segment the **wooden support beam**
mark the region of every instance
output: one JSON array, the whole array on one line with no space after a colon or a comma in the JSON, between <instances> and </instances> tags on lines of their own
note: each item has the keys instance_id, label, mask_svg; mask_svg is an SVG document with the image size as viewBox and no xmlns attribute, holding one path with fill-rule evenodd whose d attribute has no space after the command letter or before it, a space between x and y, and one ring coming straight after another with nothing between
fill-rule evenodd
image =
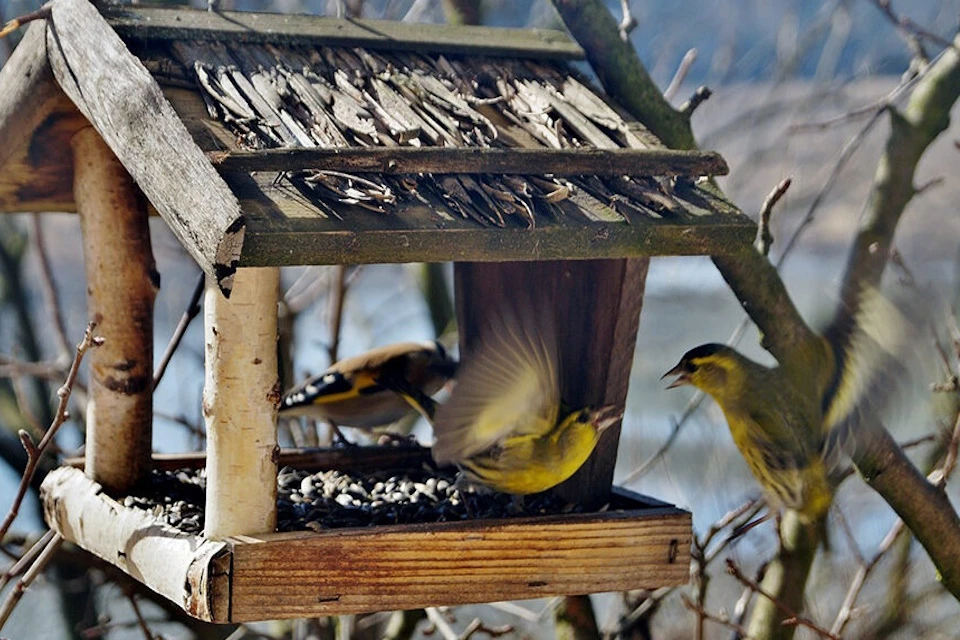
<instances>
[{"instance_id":1,"label":"wooden support beam","mask_svg":"<svg viewBox=\"0 0 960 640\"><path fill-rule=\"evenodd\" d=\"M274 531L277 514L277 454L276 416L280 397L277 362L277 303L279 291L279 268L247 268L237 270L235 291L230 299L225 298L214 282L208 283L205 299L205 381L203 405L207 435L207 478L205 536L217 540L231 536Z\"/></svg>"},{"instance_id":2,"label":"wooden support beam","mask_svg":"<svg viewBox=\"0 0 960 640\"><path fill-rule=\"evenodd\" d=\"M397 174L431 173L436 174L550 174L566 176L589 174L595 175L680 176L727 175L729 169L724 159L716 152L687 151L666 149L558 149L448 148L444 147L406 148L369 148L305 149L304 148L272 149L253 151L211 152L207 154L214 166L223 172L286 171L301 169L337 170L347 172Z\"/></svg>"},{"instance_id":3,"label":"wooden support beam","mask_svg":"<svg viewBox=\"0 0 960 640\"><path fill-rule=\"evenodd\" d=\"M114 494L127 492L149 472L151 459L153 336L153 307L159 281L151 249L146 202L125 169L93 128L87 126L72 138L75 198L81 218L87 286L88 317L98 322L96 332L104 338L104 344L90 353L89 401L86 424L86 473Z\"/></svg>"},{"instance_id":4,"label":"wooden support beam","mask_svg":"<svg viewBox=\"0 0 960 640\"><path fill-rule=\"evenodd\" d=\"M149 39L174 40L184 39L241 42L264 42L309 44L339 47L363 47L373 49L406 50L552 59L583 59L583 51L564 31L537 29L516 29L416 23L407 23L393 20L339 19L335 18L288 14L222 11L213 12L184 9L124 5L115 7L105 6L101 9L112 27L123 37L140 40Z\"/></svg>"},{"instance_id":5,"label":"wooden support beam","mask_svg":"<svg viewBox=\"0 0 960 640\"><path fill-rule=\"evenodd\" d=\"M47 21L46 51L57 83L98 131L190 254L228 296L243 242L244 223L237 200L198 147L148 71L87 0L55 0L51 4L51 19Z\"/></svg>"},{"instance_id":6,"label":"wooden support beam","mask_svg":"<svg viewBox=\"0 0 960 640\"><path fill-rule=\"evenodd\" d=\"M455 264L455 286L461 345L468 357L487 315L519 298L552 303L557 325L560 348L561 396L564 402L573 407L614 405L622 409L625 403L649 259L639 259ZM608 501L611 489L620 429L619 424L606 430L592 456L580 471L558 489L566 499L594 510Z\"/></svg>"}]
</instances>

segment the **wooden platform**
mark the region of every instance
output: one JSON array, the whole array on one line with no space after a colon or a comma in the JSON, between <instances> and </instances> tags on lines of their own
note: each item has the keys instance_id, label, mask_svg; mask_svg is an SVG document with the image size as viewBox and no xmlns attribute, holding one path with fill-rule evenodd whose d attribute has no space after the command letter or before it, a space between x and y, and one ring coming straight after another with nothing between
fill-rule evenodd
<instances>
[{"instance_id":1,"label":"wooden platform","mask_svg":"<svg viewBox=\"0 0 960 640\"><path fill-rule=\"evenodd\" d=\"M406 525L243 536L216 543L180 532L143 510L127 507L107 496L76 467L62 467L49 474L43 484L42 497L48 524L67 539L120 568L198 618L223 623L454 605L678 585L688 581L692 532L691 515L675 507L619 489L607 512L416 525ZM335 460L340 454L282 453L280 464ZM197 467L203 457L189 454L181 462L169 456L157 461L160 468ZM382 452L374 451L369 462L352 450L352 465L384 464Z\"/></svg>"}]
</instances>

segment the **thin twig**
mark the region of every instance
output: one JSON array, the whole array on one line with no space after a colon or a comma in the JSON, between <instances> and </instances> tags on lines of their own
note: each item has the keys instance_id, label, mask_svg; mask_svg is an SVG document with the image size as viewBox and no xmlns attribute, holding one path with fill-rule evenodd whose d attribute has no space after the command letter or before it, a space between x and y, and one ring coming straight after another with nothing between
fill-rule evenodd
<instances>
[{"instance_id":1,"label":"thin twig","mask_svg":"<svg viewBox=\"0 0 960 640\"><path fill-rule=\"evenodd\" d=\"M733 512L736 516L716 530L721 531L729 524L731 528L731 532L713 547L706 551L707 547L713 536L703 542L705 553L704 557L705 563L709 564L725 549L755 525L738 524L749 522L767 504L763 498L755 498ZM728 514L724 519L732 515Z\"/></svg>"},{"instance_id":2,"label":"thin twig","mask_svg":"<svg viewBox=\"0 0 960 640\"><path fill-rule=\"evenodd\" d=\"M28 550L24 551L18 560L0 576L0 591L6 588L7 584L15 577L24 571L34 560L50 541L55 534L53 530L47 530Z\"/></svg>"},{"instance_id":3,"label":"thin twig","mask_svg":"<svg viewBox=\"0 0 960 640\"><path fill-rule=\"evenodd\" d=\"M450 625L443 617L437 608L433 607L425 608L429 620L430 620L439 633L443 636L444 640L459 640L458 634L454 631Z\"/></svg>"},{"instance_id":4,"label":"thin twig","mask_svg":"<svg viewBox=\"0 0 960 640\"><path fill-rule=\"evenodd\" d=\"M940 477L937 483L938 487L943 489L956 466L958 455L958 450L960 450L960 414L958 414L950 441L947 447L946 455L940 473Z\"/></svg>"},{"instance_id":5,"label":"thin twig","mask_svg":"<svg viewBox=\"0 0 960 640\"><path fill-rule=\"evenodd\" d=\"M143 616L134 594L131 592L126 592L126 595L134 613L138 625L143 633L146 640L154 640L154 636L150 630L148 624Z\"/></svg>"},{"instance_id":6,"label":"thin twig","mask_svg":"<svg viewBox=\"0 0 960 640\"><path fill-rule=\"evenodd\" d=\"M915 35L928 40L944 48L953 48L954 46L952 42L919 26L909 18L905 16L897 15L893 10L890 0L871 0L874 5L886 16L897 29L906 35Z\"/></svg>"},{"instance_id":7,"label":"thin twig","mask_svg":"<svg viewBox=\"0 0 960 640\"><path fill-rule=\"evenodd\" d=\"M153 388L156 389L174 353L178 347L187 329L192 321L200 312L201 308L200 301L205 288L206 276L202 271L186 307L175 329L153 376Z\"/></svg>"},{"instance_id":8,"label":"thin twig","mask_svg":"<svg viewBox=\"0 0 960 640\"><path fill-rule=\"evenodd\" d=\"M329 327L330 341L328 345L328 355L330 364L338 361L339 346L345 300L348 287L346 275L347 266L338 264L334 268L334 273L331 283L331 289L329 309Z\"/></svg>"},{"instance_id":9,"label":"thin twig","mask_svg":"<svg viewBox=\"0 0 960 640\"><path fill-rule=\"evenodd\" d=\"M739 624L730 620L724 616L720 616L713 614L694 603L690 599L686 594L681 594L681 598L685 606L696 613L699 617L705 620L709 620L726 627L736 632L744 640L749 640L754 637L747 634L747 630Z\"/></svg>"},{"instance_id":10,"label":"thin twig","mask_svg":"<svg viewBox=\"0 0 960 640\"><path fill-rule=\"evenodd\" d=\"M850 525L839 506L834 503L833 508L834 517L839 524L847 541L848 545L856 560L858 565L861 566L867 564L865 559Z\"/></svg>"},{"instance_id":11,"label":"thin twig","mask_svg":"<svg viewBox=\"0 0 960 640\"><path fill-rule=\"evenodd\" d=\"M770 227L771 216L774 207L785 194L793 182L790 178L785 178L770 192L764 201L760 209L757 235L755 241L755 247L761 255L767 256L774 240Z\"/></svg>"},{"instance_id":12,"label":"thin twig","mask_svg":"<svg viewBox=\"0 0 960 640\"><path fill-rule=\"evenodd\" d=\"M23 25L29 22L40 19L48 19L51 15L51 8L48 4L37 10L23 15L7 22L0 31L0 39L5 37Z\"/></svg>"},{"instance_id":13,"label":"thin twig","mask_svg":"<svg viewBox=\"0 0 960 640\"><path fill-rule=\"evenodd\" d=\"M852 614L854 605L868 577L880 560L892 546L901 532L905 530L903 521L898 519L893 525L881 542L876 553L869 562L862 562L846 594L843 602L831 629L831 633L837 636L841 635Z\"/></svg>"},{"instance_id":14,"label":"thin twig","mask_svg":"<svg viewBox=\"0 0 960 640\"><path fill-rule=\"evenodd\" d=\"M783 624L793 624L806 627L823 637L832 640L840 640L838 636L818 625L812 621L799 615L777 598L767 592L755 581L745 576L731 559L727 559L726 564L728 572L744 585L753 591L769 600L789 617Z\"/></svg>"},{"instance_id":15,"label":"thin twig","mask_svg":"<svg viewBox=\"0 0 960 640\"><path fill-rule=\"evenodd\" d=\"M0 354L0 378L13 378L19 376L28 376L47 380L62 379L65 373L64 369L59 363L52 361L31 362L18 359L11 356Z\"/></svg>"},{"instance_id":16,"label":"thin twig","mask_svg":"<svg viewBox=\"0 0 960 640\"><path fill-rule=\"evenodd\" d=\"M94 336L93 332L96 326L96 322L90 322L81 341L77 346L75 356L64 384L58 391L59 402L56 414L52 423L38 445L35 445L33 441L25 431L19 431L20 438L28 456L28 460L22 475L18 492L5 519L0 527L0 540L6 535L18 513L43 453L47 450L57 432L68 417L67 405L84 355L90 348L101 345L104 339Z\"/></svg>"},{"instance_id":17,"label":"thin twig","mask_svg":"<svg viewBox=\"0 0 960 640\"><path fill-rule=\"evenodd\" d=\"M622 17L618 27L620 37L623 42L629 42L629 34L638 26L638 22L631 12L629 5L629 0L620 0Z\"/></svg>"},{"instance_id":18,"label":"thin twig","mask_svg":"<svg viewBox=\"0 0 960 640\"><path fill-rule=\"evenodd\" d=\"M331 290L329 302L329 325L330 341L328 345L329 362L333 364L339 360L339 347L345 301L349 285L346 265L336 265L334 269L331 283ZM327 420L331 428L341 442L348 442L334 420Z\"/></svg>"},{"instance_id":19,"label":"thin twig","mask_svg":"<svg viewBox=\"0 0 960 640\"><path fill-rule=\"evenodd\" d=\"M682 114L689 118L701 104L711 97L712 92L707 86L700 86L694 93L689 100L682 104L678 110Z\"/></svg>"},{"instance_id":20,"label":"thin twig","mask_svg":"<svg viewBox=\"0 0 960 640\"><path fill-rule=\"evenodd\" d=\"M55 533L49 540L30 567L7 595L0 609L0 629L2 629L14 609L26 590L42 572L64 540L59 534Z\"/></svg>"},{"instance_id":21,"label":"thin twig","mask_svg":"<svg viewBox=\"0 0 960 640\"><path fill-rule=\"evenodd\" d=\"M696 60L699 51L695 48L690 48L684 55L671 81L663 92L664 99L669 102L675 97L681 85L686 78L692 65Z\"/></svg>"},{"instance_id":22,"label":"thin twig","mask_svg":"<svg viewBox=\"0 0 960 640\"><path fill-rule=\"evenodd\" d=\"M30 428L32 437L41 437L43 432L43 428L39 420L31 408L28 393L24 386L24 376L16 375L12 377L12 385L18 408L21 415L26 421Z\"/></svg>"},{"instance_id":23,"label":"thin twig","mask_svg":"<svg viewBox=\"0 0 960 640\"><path fill-rule=\"evenodd\" d=\"M58 355L58 360L62 360L64 364L69 360L71 351L62 315L61 308L48 255L40 214L33 213L31 217L32 236L36 247L40 270L40 279L41 291L53 323Z\"/></svg>"}]
</instances>

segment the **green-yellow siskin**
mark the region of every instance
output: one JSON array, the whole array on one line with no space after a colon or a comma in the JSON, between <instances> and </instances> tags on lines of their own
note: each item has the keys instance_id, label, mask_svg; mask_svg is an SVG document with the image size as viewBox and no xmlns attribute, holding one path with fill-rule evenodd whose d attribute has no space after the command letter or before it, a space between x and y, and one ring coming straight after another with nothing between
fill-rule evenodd
<instances>
[{"instance_id":1,"label":"green-yellow siskin","mask_svg":"<svg viewBox=\"0 0 960 640\"><path fill-rule=\"evenodd\" d=\"M455 373L457 364L438 341L425 342L404 342L380 347L359 355L339 361L320 374L310 378L285 394L281 402L279 413L281 417L306 416L332 421L340 425L361 428L371 428L396 422L415 409L431 420L435 410L435 403L430 396L438 392Z\"/></svg>"},{"instance_id":2,"label":"green-yellow siskin","mask_svg":"<svg viewBox=\"0 0 960 640\"><path fill-rule=\"evenodd\" d=\"M730 347L720 344L705 344L688 351L664 377L677 376L668 388L689 384L712 396L724 413L734 441L752 472L763 488L772 508L782 507L796 510L805 521L817 521L828 511L833 493L823 455L824 440L818 425L822 422L818 403L807 402L781 368L769 368L752 361Z\"/></svg>"},{"instance_id":3,"label":"green-yellow siskin","mask_svg":"<svg viewBox=\"0 0 960 640\"><path fill-rule=\"evenodd\" d=\"M770 368L752 361L724 344L705 344L688 351L664 377L677 376L668 388L689 384L712 396L724 413L734 441L773 507L792 509L806 522L822 521L831 505L840 461L851 430L866 419L873 420L905 372L887 350L896 341L903 342L911 325L889 301L873 289L865 289L856 301L856 310L840 310L827 330L786 365Z\"/></svg>"},{"instance_id":4,"label":"green-yellow siskin","mask_svg":"<svg viewBox=\"0 0 960 640\"><path fill-rule=\"evenodd\" d=\"M457 464L465 480L472 485L517 495L537 493L555 486L573 475L591 455L603 430L619 421L621 415L612 408L565 410L561 402L556 338L551 323L528 312L522 316L509 313L498 319L481 337L479 346L464 363L449 401L438 408L434 426L436 438L432 453L439 464Z\"/></svg>"}]
</instances>

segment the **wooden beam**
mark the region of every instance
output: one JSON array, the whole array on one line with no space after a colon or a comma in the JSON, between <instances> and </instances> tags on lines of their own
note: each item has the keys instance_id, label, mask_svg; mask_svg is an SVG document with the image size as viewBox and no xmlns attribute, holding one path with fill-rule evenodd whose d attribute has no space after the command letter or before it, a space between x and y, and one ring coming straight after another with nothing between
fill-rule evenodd
<instances>
[{"instance_id":1,"label":"wooden beam","mask_svg":"<svg viewBox=\"0 0 960 640\"><path fill-rule=\"evenodd\" d=\"M279 268L239 269L236 274L237 286L231 299L226 299L215 285L208 286L204 303L205 337L205 380L203 404L207 436L207 477L205 535L214 540L230 536L273 531L276 525L277 509L277 452L276 418L280 397L277 362L277 303L279 292Z\"/></svg>"},{"instance_id":2,"label":"wooden beam","mask_svg":"<svg viewBox=\"0 0 960 640\"><path fill-rule=\"evenodd\" d=\"M551 305L558 329L560 349L561 398L570 407L613 405L623 410L632 362L648 260L636 260L608 260L472 263L455 263L455 287L461 346L467 359L488 316L520 299L533 299L535 303ZM592 457L576 475L560 487L564 497L589 509L596 509L610 498L620 428L618 424L606 430Z\"/></svg>"},{"instance_id":3,"label":"wooden beam","mask_svg":"<svg viewBox=\"0 0 960 640\"><path fill-rule=\"evenodd\" d=\"M47 60L44 21L30 25L20 43L0 71L0 155L0 212L43 211L74 211L72 155L70 149L70 137L87 123L56 83Z\"/></svg>"},{"instance_id":4,"label":"wooden beam","mask_svg":"<svg viewBox=\"0 0 960 640\"><path fill-rule=\"evenodd\" d=\"M303 169L334 170L347 172L395 174L431 173L436 174L551 174L565 176L588 174L614 176L685 176L690 177L726 175L730 168L717 152L684 151L665 149L528 149L427 147L423 148L369 148L310 149L274 149L255 151L213 152L207 154L214 166L223 172L284 171Z\"/></svg>"},{"instance_id":5,"label":"wooden beam","mask_svg":"<svg viewBox=\"0 0 960 640\"><path fill-rule=\"evenodd\" d=\"M160 283L151 248L146 203L131 178L92 126L79 131L72 139L75 182L75 197L80 215L86 273L88 317L97 322L97 334L104 338L104 345L89 354L89 398L86 422L86 473L114 494L127 493L150 472L152 436L153 303Z\"/></svg>"},{"instance_id":6,"label":"wooden beam","mask_svg":"<svg viewBox=\"0 0 960 640\"><path fill-rule=\"evenodd\" d=\"M508 220L509 228L486 227L445 207L442 202L431 202L431 206L403 203L383 214L345 205L334 205L342 220L325 216L295 188L285 183L274 184L274 174L264 173L251 177L247 174L224 174L240 199L247 219L242 266L278 266L296 264L347 264L462 261L515 261L636 257L663 255L723 255L751 249L757 226L725 201L711 197L698 216L687 212L665 213L660 217L628 214L624 219L607 207L593 213L606 213L617 222L590 221L583 214L573 213L556 217L538 216L536 228L529 229L520 221ZM685 189L677 189L677 196L688 197ZM700 200L710 195L698 187ZM603 207L603 203L593 200L590 206Z\"/></svg>"},{"instance_id":7,"label":"wooden beam","mask_svg":"<svg viewBox=\"0 0 960 640\"><path fill-rule=\"evenodd\" d=\"M102 492L101 486L84 475L81 470L63 466L47 474L40 489L46 523L65 538L120 569L198 618L215 622L227 622L229 602L229 574L217 570L223 557L229 558L227 545L186 534L166 524L147 511L126 507Z\"/></svg>"},{"instance_id":8,"label":"wooden beam","mask_svg":"<svg viewBox=\"0 0 960 640\"><path fill-rule=\"evenodd\" d=\"M190 254L226 294L230 292L243 241L244 223L237 200L197 146L149 73L87 0L55 0L51 5L52 17L47 23L47 51L54 76L64 91L97 130Z\"/></svg>"},{"instance_id":9,"label":"wooden beam","mask_svg":"<svg viewBox=\"0 0 960 640\"><path fill-rule=\"evenodd\" d=\"M302 15L223 11L211 12L177 8L126 6L104 6L102 12L112 27L125 39L210 40L238 42L266 42L308 44L331 46L500 56L560 59L582 59L584 54L581 48L562 31L535 29L516 29L413 23L385 20L341 19Z\"/></svg>"},{"instance_id":10,"label":"wooden beam","mask_svg":"<svg viewBox=\"0 0 960 640\"><path fill-rule=\"evenodd\" d=\"M485 521L447 522L430 525L390 526L250 536L232 540L231 622L236 622L448 606L530 598L680 585L689 581L690 515L674 507L633 510L628 506L619 511Z\"/></svg>"}]
</instances>

